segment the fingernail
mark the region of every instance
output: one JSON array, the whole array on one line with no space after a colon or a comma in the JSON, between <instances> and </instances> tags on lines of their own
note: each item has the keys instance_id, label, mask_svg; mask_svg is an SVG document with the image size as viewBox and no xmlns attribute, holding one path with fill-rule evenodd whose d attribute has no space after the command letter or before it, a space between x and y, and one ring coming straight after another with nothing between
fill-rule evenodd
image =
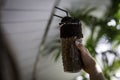
<instances>
[{"instance_id":1,"label":"fingernail","mask_svg":"<svg viewBox=\"0 0 120 80\"><path fill-rule=\"evenodd\" d=\"M81 44L82 44L82 39L77 39L75 42L75 43L77 46Z\"/></svg>"},{"instance_id":2,"label":"fingernail","mask_svg":"<svg viewBox=\"0 0 120 80\"><path fill-rule=\"evenodd\" d=\"M75 43L77 45L81 44L82 43L76 40Z\"/></svg>"}]
</instances>

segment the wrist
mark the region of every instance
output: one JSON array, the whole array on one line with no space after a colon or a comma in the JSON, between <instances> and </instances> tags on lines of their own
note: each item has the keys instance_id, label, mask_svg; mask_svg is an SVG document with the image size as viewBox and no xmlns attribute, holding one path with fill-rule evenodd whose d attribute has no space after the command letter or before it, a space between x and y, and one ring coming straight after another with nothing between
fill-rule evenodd
<instances>
[{"instance_id":1,"label":"wrist","mask_svg":"<svg viewBox=\"0 0 120 80\"><path fill-rule=\"evenodd\" d=\"M100 67L97 63L96 66L92 67L94 68L92 72L88 75L90 75L90 80L105 80L104 76Z\"/></svg>"},{"instance_id":2,"label":"wrist","mask_svg":"<svg viewBox=\"0 0 120 80\"><path fill-rule=\"evenodd\" d=\"M92 67L91 72L88 74L92 75L102 73L102 71L99 65L97 63L96 65Z\"/></svg>"}]
</instances>

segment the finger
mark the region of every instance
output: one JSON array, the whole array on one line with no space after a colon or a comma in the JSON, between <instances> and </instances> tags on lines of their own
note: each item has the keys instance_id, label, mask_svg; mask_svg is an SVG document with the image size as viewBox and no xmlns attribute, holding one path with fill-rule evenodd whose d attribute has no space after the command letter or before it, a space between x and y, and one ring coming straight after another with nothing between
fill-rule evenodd
<instances>
[{"instance_id":1,"label":"finger","mask_svg":"<svg viewBox=\"0 0 120 80\"><path fill-rule=\"evenodd\" d=\"M90 55L88 50L84 47L80 41L81 40L76 40L75 43L77 47L80 51L81 52L81 56L85 58L87 57L91 57L91 55Z\"/></svg>"},{"instance_id":2,"label":"finger","mask_svg":"<svg viewBox=\"0 0 120 80\"><path fill-rule=\"evenodd\" d=\"M80 50L82 57L86 58L90 57L88 58L92 58L92 57L89 52L82 44L79 40L76 40L75 43L78 49Z\"/></svg>"},{"instance_id":3,"label":"finger","mask_svg":"<svg viewBox=\"0 0 120 80\"><path fill-rule=\"evenodd\" d=\"M82 45L81 40L77 40L76 39L75 44L79 50L83 53L85 52L86 54L87 50L87 49Z\"/></svg>"},{"instance_id":4,"label":"finger","mask_svg":"<svg viewBox=\"0 0 120 80\"><path fill-rule=\"evenodd\" d=\"M81 56L82 59L84 64L89 64L87 63L92 62L93 65L95 62L94 60L87 49L83 46L79 40L76 40L75 43L78 49L80 50Z\"/></svg>"}]
</instances>

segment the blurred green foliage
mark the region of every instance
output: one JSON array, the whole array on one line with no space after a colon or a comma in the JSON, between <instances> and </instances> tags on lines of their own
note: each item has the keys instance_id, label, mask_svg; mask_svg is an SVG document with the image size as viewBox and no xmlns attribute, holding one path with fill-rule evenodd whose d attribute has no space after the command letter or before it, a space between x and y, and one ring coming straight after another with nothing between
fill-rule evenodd
<instances>
[{"instance_id":1,"label":"blurred green foliage","mask_svg":"<svg viewBox=\"0 0 120 80\"><path fill-rule=\"evenodd\" d=\"M88 48L88 49L94 58L97 58L98 52L97 53L96 48L99 44L99 42L102 38L106 38L104 39L108 40L108 45L109 43L111 47L112 45L112 49L99 53L102 55L102 59L101 60L103 68L103 72L106 78L106 80L112 80L112 76L113 77L119 78L117 77L116 76L116 72L119 68L120 70L120 57L118 53L120 53L120 52L115 51L115 47L116 48L119 46L120 42L120 0L109 0L111 1L111 5L107 7L107 9L102 17L99 18L95 16L90 14L92 12L97 10L97 8L90 8L88 7L80 9L68 9L69 12L71 17L77 18L81 20L86 26L83 27L87 27L90 31L90 34L85 43L86 48ZM44 55L54 54L55 60L56 62L57 60L61 54L61 48L59 34L56 35L54 39L47 44L48 45L50 46L45 47L45 49L46 51ZM112 62L112 64L109 64L109 60L110 60L108 56L110 54L115 56ZM83 80L86 80L84 72L80 74L83 76ZM116 22L115 23L114 25L107 25L112 21ZM96 28L97 30L99 27L99 29L96 33ZM94 34L97 34L97 36L94 36Z\"/></svg>"}]
</instances>

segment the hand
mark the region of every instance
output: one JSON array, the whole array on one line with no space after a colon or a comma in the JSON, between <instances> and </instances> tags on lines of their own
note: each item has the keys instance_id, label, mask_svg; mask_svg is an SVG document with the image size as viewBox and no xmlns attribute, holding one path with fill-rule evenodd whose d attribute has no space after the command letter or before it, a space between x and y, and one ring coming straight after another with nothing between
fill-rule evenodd
<instances>
[{"instance_id":1,"label":"hand","mask_svg":"<svg viewBox=\"0 0 120 80\"><path fill-rule=\"evenodd\" d=\"M83 62L83 68L86 72L90 74L93 70L95 65L96 65L96 62L95 61L91 56L87 49L82 45L80 40L76 40L75 45L76 43L77 48L79 49L81 53L81 57Z\"/></svg>"},{"instance_id":2,"label":"hand","mask_svg":"<svg viewBox=\"0 0 120 80\"><path fill-rule=\"evenodd\" d=\"M81 54L80 53L83 63L83 67L84 71L86 71L89 75L90 73L90 80L105 80L103 75L102 72L101 68L100 67L93 58L85 47L81 44L81 40L76 40L75 43L78 49L80 50Z\"/></svg>"}]
</instances>

